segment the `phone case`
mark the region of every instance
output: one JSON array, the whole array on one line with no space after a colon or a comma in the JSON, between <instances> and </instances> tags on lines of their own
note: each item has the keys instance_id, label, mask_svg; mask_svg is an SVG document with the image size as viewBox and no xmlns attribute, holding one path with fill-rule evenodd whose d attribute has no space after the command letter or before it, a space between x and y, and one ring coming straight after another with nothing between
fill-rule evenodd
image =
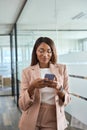
<instances>
[{"instance_id":1,"label":"phone case","mask_svg":"<svg viewBox=\"0 0 87 130\"><path fill-rule=\"evenodd\" d=\"M53 80L55 76L54 74L45 74L45 78L48 78L49 80Z\"/></svg>"}]
</instances>

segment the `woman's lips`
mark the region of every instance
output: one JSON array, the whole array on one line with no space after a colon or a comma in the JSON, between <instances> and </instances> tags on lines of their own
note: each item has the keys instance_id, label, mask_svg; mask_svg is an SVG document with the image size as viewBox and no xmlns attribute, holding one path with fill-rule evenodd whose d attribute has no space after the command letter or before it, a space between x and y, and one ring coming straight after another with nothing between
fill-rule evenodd
<instances>
[{"instance_id":1,"label":"woman's lips","mask_svg":"<svg viewBox=\"0 0 87 130\"><path fill-rule=\"evenodd\" d=\"M42 61L48 61L48 59L47 58L43 58Z\"/></svg>"}]
</instances>

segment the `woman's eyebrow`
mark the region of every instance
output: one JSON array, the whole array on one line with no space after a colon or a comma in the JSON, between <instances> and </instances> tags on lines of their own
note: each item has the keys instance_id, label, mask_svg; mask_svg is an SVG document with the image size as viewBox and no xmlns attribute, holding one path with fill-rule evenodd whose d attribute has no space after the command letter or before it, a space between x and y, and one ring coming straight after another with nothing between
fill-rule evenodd
<instances>
[{"instance_id":1,"label":"woman's eyebrow","mask_svg":"<svg viewBox=\"0 0 87 130\"><path fill-rule=\"evenodd\" d=\"M43 50L45 49L43 48L38 48Z\"/></svg>"},{"instance_id":2,"label":"woman's eyebrow","mask_svg":"<svg viewBox=\"0 0 87 130\"><path fill-rule=\"evenodd\" d=\"M43 48L38 48L44 50L46 49ZM51 50L49 47L47 50Z\"/></svg>"}]
</instances>

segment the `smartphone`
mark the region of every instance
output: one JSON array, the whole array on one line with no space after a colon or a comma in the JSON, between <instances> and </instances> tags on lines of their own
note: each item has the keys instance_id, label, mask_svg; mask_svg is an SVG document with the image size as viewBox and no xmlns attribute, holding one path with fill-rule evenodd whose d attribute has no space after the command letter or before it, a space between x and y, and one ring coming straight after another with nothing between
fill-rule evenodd
<instances>
[{"instance_id":1,"label":"smartphone","mask_svg":"<svg viewBox=\"0 0 87 130\"><path fill-rule=\"evenodd\" d=\"M54 74L45 74L45 78L49 78L47 79L52 80L56 77L55 76Z\"/></svg>"}]
</instances>

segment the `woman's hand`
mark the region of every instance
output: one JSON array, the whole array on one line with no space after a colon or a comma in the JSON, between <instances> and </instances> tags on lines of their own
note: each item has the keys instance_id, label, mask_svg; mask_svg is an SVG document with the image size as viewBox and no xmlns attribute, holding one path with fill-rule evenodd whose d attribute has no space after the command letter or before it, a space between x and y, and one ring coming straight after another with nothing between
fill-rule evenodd
<instances>
[{"instance_id":1,"label":"woman's hand","mask_svg":"<svg viewBox=\"0 0 87 130\"><path fill-rule=\"evenodd\" d=\"M46 87L46 83L45 85L44 79L38 78L32 82L31 85L32 86L34 87L32 88L38 88L38 89Z\"/></svg>"},{"instance_id":2,"label":"woman's hand","mask_svg":"<svg viewBox=\"0 0 87 130\"><path fill-rule=\"evenodd\" d=\"M57 93L60 99L62 99L62 102L64 102L65 98L65 92L62 86L58 89L57 88Z\"/></svg>"},{"instance_id":3,"label":"woman's hand","mask_svg":"<svg viewBox=\"0 0 87 130\"><path fill-rule=\"evenodd\" d=\"M47 87L54 88L54 89L58 89L59 87L58 80L57 82L57 78L56 75L53 79L53 80L48 79L50 78L45 78L44 81Z\"/></svg>"},{"instance_id":4,"label":"woman's hand","mask_svg":"<svg viewBox=\"0 0 87 130\"><path fill-rule=\"evenodd\" d=\"M34 93L35 88L39 88L38 89L46 87L45 86L44 79L39 78L35 80L34 80L29 87L28 92L31 98Z\"/></svg>"},{"instance_id":5,"label":"woman's hand","mask_svg":"<svg viewBox=\"0 0 87 130\"><path fill-rule=\"evenodd\" d=\"M52 80L48 80L46 77L45 81L46 85L51 88L55 88L58 95L62 100L64 100L65 94L62 87L60 85L57 80L57 79Z\"/></svg>"},{"instance_id":6,"label":"woman's hand","mask_svg":"<svg viewBox=\"0 0 87 130\"><path fill-rule=\"evenodd\" d=\"M44 88L45 86L45 84L44 79L38 78L37 79L33 81L30 85L29 90L33 90L32 91L36 88L41 89L39 88Z\"/></svg>"},{"instance_id":7,"label":"woman's hand","mask_svg":"<svg viewBox=\"0 0 87 130\"><path fill-rule=\"evenodd\" d=\"M44 80L45 86L56 89L57 87L57 81L54 80L50 80L46 78Z\"/></svg>"}]
</instances>

